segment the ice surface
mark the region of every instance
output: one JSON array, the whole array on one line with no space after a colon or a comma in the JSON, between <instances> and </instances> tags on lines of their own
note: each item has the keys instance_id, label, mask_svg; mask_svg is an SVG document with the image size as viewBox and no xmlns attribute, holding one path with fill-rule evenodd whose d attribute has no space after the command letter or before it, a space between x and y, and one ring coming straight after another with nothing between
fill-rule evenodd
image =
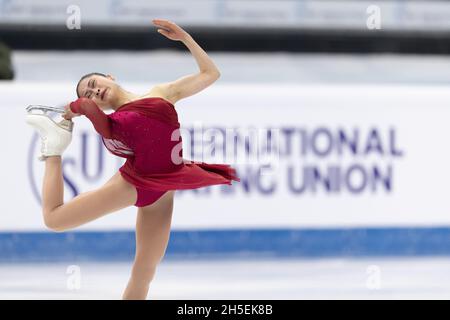
<instances>
[{"instance_id":1,"label":"ice surface","mask_svg":"<svg viewBox=\"0 0 450 320\"><path fill-rule=\"evenodd\" d=\"M149 299L450 299L450 279L447 275L450 268L450 258L421 258L395 259L372 258L370 259L328 259L306 260L293 259L273 260L190 260L186 261L172 260L164 260L160 265L150 289ZM127 283L132 263L103 263L85 262L71 263L51 264L0 264L0 299L119 299ZM69 265L77 265L80 269L80 288L69 289L73 274L66 274Z\"/></svg>"}]
</instances>

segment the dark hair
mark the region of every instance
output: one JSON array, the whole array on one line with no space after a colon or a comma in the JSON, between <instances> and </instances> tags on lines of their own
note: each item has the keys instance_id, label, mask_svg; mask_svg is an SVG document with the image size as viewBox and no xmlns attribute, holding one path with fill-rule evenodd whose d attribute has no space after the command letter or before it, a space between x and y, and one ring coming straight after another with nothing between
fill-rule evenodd
<instances>
[{"instance_id":1,"label":"dark hair","mask_svg":"<svg viewBox=\"0 0 450 320\"><path fill-rule=\"evenodd\" d=\"M77 84L76 89L76 93L78 98L80 98L80 96L78 92L79 86L82 80L83 80L94 75L98 75L101 76L106 77L108 76L102 73L94 72L86 74L85 75L81 77Z\"/></svg>"}]
</instances>

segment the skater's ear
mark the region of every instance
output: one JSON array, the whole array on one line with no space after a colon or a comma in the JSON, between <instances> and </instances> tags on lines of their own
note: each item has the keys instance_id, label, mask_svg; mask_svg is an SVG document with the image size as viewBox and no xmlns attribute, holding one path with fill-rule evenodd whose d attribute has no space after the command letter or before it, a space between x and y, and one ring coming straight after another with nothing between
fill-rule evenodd
<instances>
[{"instance_id":1,"label":"skater's ear","mask_svg":"<svg viewBox=\"0 0 450 320\"><path fill-rule=\"evenodd\" d=\"M116 80L115 77L109 74L106 76L106 77L111 80L114 81Z\"/></svg>"}]
</instances>

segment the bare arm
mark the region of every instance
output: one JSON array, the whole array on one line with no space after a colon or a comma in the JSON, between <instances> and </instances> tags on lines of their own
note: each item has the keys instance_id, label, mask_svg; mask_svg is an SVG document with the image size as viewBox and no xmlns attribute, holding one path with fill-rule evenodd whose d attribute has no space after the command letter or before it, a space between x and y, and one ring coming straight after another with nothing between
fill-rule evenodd
<instances>
[{"instance_id":1,"label":"bare arm","mask_svg":"<svg viewBox=\"0 0 450 320\"><path fill-rule=\"evenodd\" d=\"M165 20L154 20L154 22L157 26L161 26L165 29L159 29L158 31L170 39L182 41L190 51L194 57L199 67L199 72L197 73L184 76L174 81L157 85L154 89L161 94L168 98L174 103L178 100L196 94L214 83L220 76L220 72L206 52L201 48L189 34L172 22Z\"/></svg>"}]
</instances>

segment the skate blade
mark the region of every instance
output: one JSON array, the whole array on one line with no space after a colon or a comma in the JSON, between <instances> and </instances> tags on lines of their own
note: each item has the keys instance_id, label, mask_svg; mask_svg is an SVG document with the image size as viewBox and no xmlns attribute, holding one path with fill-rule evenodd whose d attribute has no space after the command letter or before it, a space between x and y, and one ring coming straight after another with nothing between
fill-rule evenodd
<instances>
[{"instance_id":1,"label":"skate blade","mask_svg":"<svg viewBox=\"0 0 450 320\"><path fill-rule=\"evenodd\" d=\"M54 107L41 105L29 105L26 109L26 111L30 114L43 114L47 115L50 112L54 112L62 114L66 113L65 112L65 110L61 108Z\"/></svg>"}]
</instances>

